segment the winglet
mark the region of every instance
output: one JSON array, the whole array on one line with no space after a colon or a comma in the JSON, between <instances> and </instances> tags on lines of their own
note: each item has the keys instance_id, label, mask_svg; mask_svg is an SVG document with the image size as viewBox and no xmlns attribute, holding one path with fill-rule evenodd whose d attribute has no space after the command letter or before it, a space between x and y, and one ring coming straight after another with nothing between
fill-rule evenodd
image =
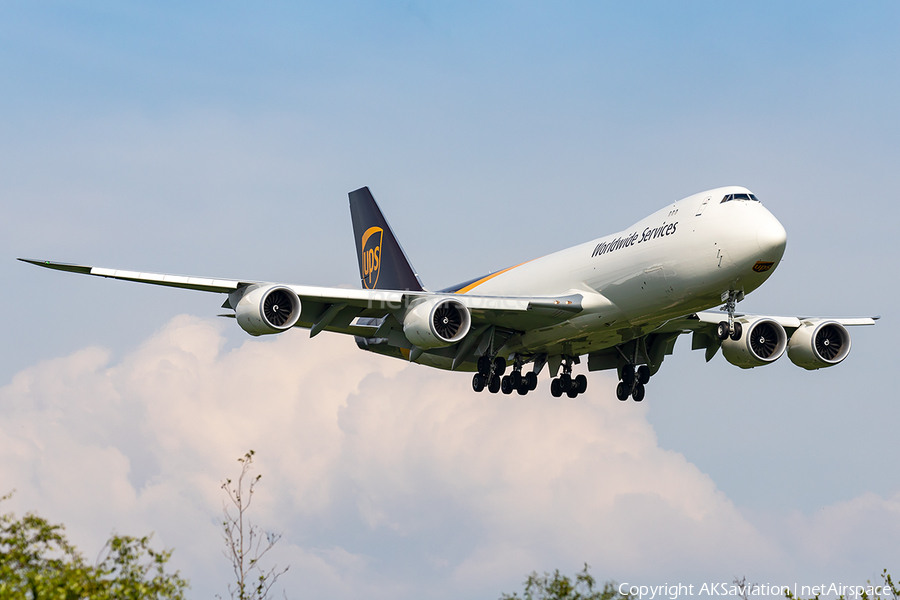
<instances>
[{"instance_id":1,"label":"winglet","mask_svg":"<svg viewBox=\"0 0 900 600\"><path fill-rule=\"evenodd\" d=\"M31 264L51 269L78 273L83 274L91 274L92 267L67 263L51 262L53 261L19 258L17 260Z\"/></svg>"},{"instance_id":2,"label":"winglet","mask_svg":"<svg viewBox=\"0 0 900 600\"><path fill-rule=\"evenodd\" d=\"M220 293L229 293L248 284L240 281L216 279L212 278L184 276L169 274L143 272L120 270L41 260L18 258L23 262L50 269L121 280L188 289Z\"/></svg>"}]
</instances>

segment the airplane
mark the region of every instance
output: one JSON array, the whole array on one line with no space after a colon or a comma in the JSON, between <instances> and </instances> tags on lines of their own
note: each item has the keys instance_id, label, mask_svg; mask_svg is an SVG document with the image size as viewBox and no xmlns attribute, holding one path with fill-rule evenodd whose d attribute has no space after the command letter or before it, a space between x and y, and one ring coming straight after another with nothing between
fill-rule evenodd
<instances>
[{"instance_id":1,"label":"airplane","mask_svg":"<svg viewBox=\"0 0 900 600\"><path fill-rule=\"evenodd\" d=\"M617 370L616 398L642 402L647 384L682 334L692 334L692 350L704 350L707 362L721 349L727 362L744 369L770 365L786 353L794 364L810 371L834 366L846 359L852 345L847 326L873 325L879 317L851 318L788 317L740 314L735 305L763 284L777 268L786 248L786 230L749 189L730 185L680 199L619 232L435 291L426 290L367 186L348 193L359 266L361 290L128 271L30 259L19 260L50 269L143 283L225 294L224 308L250 336L277 334L296 327L309 329L311 338L325 330L354 336L360 349L441 369L473 372L472 390L524 395L536 389L539 375L548 368L551 396L575 398L587 390L587 377L572 371L586 357L587 371Z\"/></svg>"}]
</instances>

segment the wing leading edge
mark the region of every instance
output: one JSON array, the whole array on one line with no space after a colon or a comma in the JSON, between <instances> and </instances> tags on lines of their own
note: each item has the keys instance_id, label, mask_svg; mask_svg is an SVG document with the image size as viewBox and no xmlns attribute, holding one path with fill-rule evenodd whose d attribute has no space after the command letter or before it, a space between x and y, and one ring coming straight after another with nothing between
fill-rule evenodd
<instances>
[{"instance_id":1,"label":"wing leading edge","mask_svg":"<svg viewBox=\"0 0 900 600\"><path fill-rule=\"evenodd\" d=\"M238 281L209 278L120 270L41 260L19 258L20 261L46 268L56 270L150 284L209 292L230 293L242 285L249 285Z\"/></svg>"},{"instance_id":2,"label":"wing leading edge","mask_svg":"<svg viewBox=\"0 0 900 600\"><path fill-rule=\"evenodd\" d=\"M524 330L534 326L560 322L582 311L582 295L577 293L551 297L514 297L459 295L408 290L364 289L336 288L273 283L250 280L237 280L114 269L53 261L19 258L23 262L49 269L112 279L230 295L222 307L236 309L238 303L249 289L261 286L278 286L290 288L301 301L301 313L296 325L311 330L311 336L325 330L354 335L373 336L378 326L351 324L357 317L382 318L389 314L402 315L411 303L421 298L436 297L452 297L466 305L472 312L473 325L491 324L514 329Z\"/></svg>"}]
</instances>

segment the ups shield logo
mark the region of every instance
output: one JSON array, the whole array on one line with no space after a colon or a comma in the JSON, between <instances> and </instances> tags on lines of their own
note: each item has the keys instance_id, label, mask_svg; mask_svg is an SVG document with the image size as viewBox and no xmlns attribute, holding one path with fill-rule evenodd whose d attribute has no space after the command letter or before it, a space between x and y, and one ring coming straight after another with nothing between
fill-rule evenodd
<instances>
[{"instance_id":1,"label":"ups shield logo","mask_svg":"<svg viewBox=\"0 0 900 600\"><path fill-rule=\"evenodd\" d=\"M375 289L380 271L383 234L383 229L379 227L370 227L363 235L361 241L362 253L361 260L363 280L363 285L368 289Z\"/></svg>"},{"instance_id":2,"label":"ups shield logo","mask_svg":"<svg viewBox=\"0 0 900 600\"><path fill-rule=\"evenodd\" d=\"M772 268L774 262L757 261L752 268L752 270L758 273L766 272Z\"/></svg>"}]
</instances>

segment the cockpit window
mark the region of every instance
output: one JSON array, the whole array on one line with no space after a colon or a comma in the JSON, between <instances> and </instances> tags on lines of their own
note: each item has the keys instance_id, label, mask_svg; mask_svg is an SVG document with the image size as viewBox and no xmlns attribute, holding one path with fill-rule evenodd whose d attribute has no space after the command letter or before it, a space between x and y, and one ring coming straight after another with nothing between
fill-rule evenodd
<instances>
[{"instance_id":1,"label":"cockpit window","mask_svg":"<svg viewBox=\"0 0 900 600\"><path fill-rule=\"evenodd\" d=\"M720 203L728 202L733 200L744 201L759 201L755 195L746 193L735 193L724 196Z\"/></svg>"}]
</instances>

